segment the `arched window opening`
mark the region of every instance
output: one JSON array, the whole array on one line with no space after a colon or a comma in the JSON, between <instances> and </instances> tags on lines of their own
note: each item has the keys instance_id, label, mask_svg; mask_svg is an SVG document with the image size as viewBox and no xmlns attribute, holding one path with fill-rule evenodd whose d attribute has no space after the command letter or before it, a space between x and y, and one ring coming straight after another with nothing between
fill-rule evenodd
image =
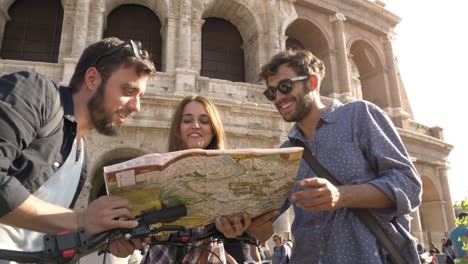
<instances>
[{"instance_id":1,"label":"arched window opening","mask_svg":"<svg viewBox=\"0 0 468 264\"><path fill-rule=\"evenodd\" d=\"M162 38L160 33L161 29L161 22L154 12L148 8L140 5L129 4L127 5L122 5L111 11L107 18L107 27L104 33L104 37L117 37L121 39L131 39L139 41L142 43L144 49L148 50L153 60L158 71L161 71L162 43Z\"/></svg>"},{"instance_id":2,"label":"arched window opening","mask_svg":"<svg viewBox=\"0 0 468 264\"><path fill-rule=\"evenodd\" d=\"M10 7L8 11L11 20L6 23L0 54L1 59L8 59L34 61L49 62L57 62L58 58L63 19L63 8L60 0L16 0Z\"/></svg>"},{"instance_id":3,"label":"arched window opening","mask_svg":"<svg viewBox=\"0 0 468 264\"><path fill-rule=\"evenodd\" d=\"M385 85L385 79L382 64L374 48L364 41L362 40L358 40L351 45L350 53L352 54L351 64L357 72L353 73L353 76L358 76L359 82L352 82L353 87L350 87L356 92L356 96L361 95L363 99L372 102L382 108L388 107L388 100Z\"/></svg>"},{"instance_id":4,"label":"arched window opening","mask_svg":"<svg viewBox=\"0 0 468 264\"><path fill-rule=\"evenodd\" d=\"M218 18L207 18L202 29L202 60L201 75L207 77L227 80L237 82L245 82L244 57L244 53L242 48L243 42L242 37L236 27L226 20Z\"/></svg>"}]
</instances>

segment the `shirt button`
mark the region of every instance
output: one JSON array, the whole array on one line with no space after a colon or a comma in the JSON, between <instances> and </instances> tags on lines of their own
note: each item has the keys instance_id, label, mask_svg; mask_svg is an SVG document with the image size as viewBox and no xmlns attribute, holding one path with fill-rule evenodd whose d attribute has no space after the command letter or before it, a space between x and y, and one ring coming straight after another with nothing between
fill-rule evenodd
<instances>
[{"instance_id":1,"label":"shirt button","mask_svg":"<svg viewBox=\"0 0 468 264\"><path fill-rule=\"evenodd\" d=\"M54 162L53 165L54 167L58 168L60 165L60 163L58 162Z\"/></svg>"}]
</instances>

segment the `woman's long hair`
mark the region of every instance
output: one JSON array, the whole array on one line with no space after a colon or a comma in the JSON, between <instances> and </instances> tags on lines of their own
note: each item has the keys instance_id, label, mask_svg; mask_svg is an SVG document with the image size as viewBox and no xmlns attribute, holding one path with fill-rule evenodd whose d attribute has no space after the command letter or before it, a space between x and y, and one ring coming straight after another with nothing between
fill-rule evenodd
<instances>
[{"instance_id":1,"label":"woman's long hair","mask_svg":"<svg viewBox=\"0 0 468 264\"><path fill-rule=\"evenodd\" d=\"M188 103L193 102L199 102L205 107L209 117L213 133L212 139L206 149L225 149L225 144L224 131L220 116L218 111L214 104L210 100L205 97L201 96L187 96L181 101L176 110L173 117L170 128L169 141L168 151L172 152L173 151L183 150L187 148L186 147L182 139L180 132L180 125L184 108Z\"/></svg>"}]
</instances>

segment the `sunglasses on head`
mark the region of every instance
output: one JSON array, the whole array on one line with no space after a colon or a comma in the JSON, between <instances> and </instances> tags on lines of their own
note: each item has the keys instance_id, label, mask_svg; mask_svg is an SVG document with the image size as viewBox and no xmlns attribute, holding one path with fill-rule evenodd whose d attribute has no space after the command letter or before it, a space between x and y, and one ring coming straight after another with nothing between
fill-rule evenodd
<instances>
[{"instance_id":1,"label":"sunglasses on head","mask_svg":"<svg viewBox=\"0 0 468 264\"><path fill-rule=\"evenodd\" d=\"M304 75L300 76L297 76L290 79L286 79L279 81L278 85L276 87L274 86L268 86L268 87L263 93L268 100L272 101L276 99L277 90L278 91L279 91L283 94L289 94L292 90L292 86L294 82L305 80L310 77L308 76L310 75Z\"/></svg>"},{"instance_id":2,"label":"sunglasses on head","mask_svg":"<svg viewBox=\"0 0 468 264\"><path fill-rule=\"evenodd\" d=\"M111 48L107 51L102 54L102 55L98 56L92 66L97 66L99 62L100 62L102 58L109 56L124 48L129 48L129 49L135 57L139 59L143 59L145 57L145 53L143 51L140 47L138 43L130 39L118 45Z\"/></svg>"}]
</instances>

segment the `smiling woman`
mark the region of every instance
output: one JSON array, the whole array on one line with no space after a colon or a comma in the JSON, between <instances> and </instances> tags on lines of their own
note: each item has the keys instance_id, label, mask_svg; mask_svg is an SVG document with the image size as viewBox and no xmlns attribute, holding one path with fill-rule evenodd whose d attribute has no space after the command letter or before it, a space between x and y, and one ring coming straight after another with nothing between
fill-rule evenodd
<instances>
[{"instance_id":1,"label":"smiling woman","mask_svg":"<svg viewBox=\"0 0 468 264\"><path fill-rule=\"evenodd\" d=\"M213 136L210 119L208 115L205 107L200 102L192 101L185 106L182 115L182 121L180 124L180 132L182 140L187 148L203 148L207 147L212 140Z\"/></svg>"},{"instance_id":2,"label":"smiling woman","mask_svg":"<svg viewBox=\"0 0 468 264\"><path fill-rule=\"evenodd\" d=\"M223 149L225 146L224 132L220 116L216 108L211 101L204 97L200 96L194 97L190 96L183 99L175 111L170 128L169 151L175 151L192 148L215 149Z\"/></svg>"},{"instance_id":3,"label":"smiling woman","mask_svg":"<svg viewBox=\"0 0 468 264\"><path fill-rule=\"evenodd\" d=\"M199 96L188 96L181 101L178 106L172 120L169 137L169 151L174 151L197 148L208 149L224 149L224 132L219 113L213 103L205 97ZM150 264L191 263L206 263L211 264L226 263L226 256L223 243L213 242L209 239L198 242L190 248L174 246L154 245L151 247L142 263ZM205 228L196 226L197 232L205 232Z\"/></svg>"}]
</instances>

